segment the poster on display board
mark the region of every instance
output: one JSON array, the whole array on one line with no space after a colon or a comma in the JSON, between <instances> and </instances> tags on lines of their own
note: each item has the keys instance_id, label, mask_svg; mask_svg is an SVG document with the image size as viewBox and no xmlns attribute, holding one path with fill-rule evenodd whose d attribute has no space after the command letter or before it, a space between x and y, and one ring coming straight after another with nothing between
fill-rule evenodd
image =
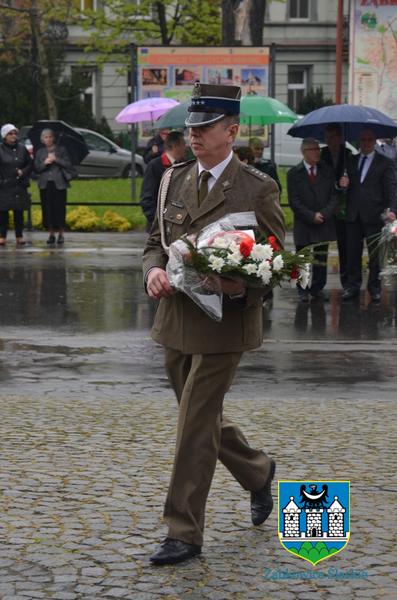
<instances>
[{"instance_id":1,"label":"poster on display board","mask_svg":"<svg viewBox=\"0 0 397 600\"><path fill-rule=\"evenodd\" d=\"M137 99L158 96L172 98L179 101L185 101L191 98L193 84L197 81L213 84L236 85L242 86L242 95L253 94L268 96L269 62L269 47L150 47L137 47ZM149 122L141 125L140 134L142 143L153 134ZM267 136L267 129L259 126L252 126L250 135L258 135L262 137ZM248 127L243 125L240 129L240 138L248 138Z\"/></svg>"},{"instance_id":2,"label":"poster on display board","mask_svg":"<svg viewBox=\"0 0 397 600\"><path fill-rule=\"evenodd\" d=\"M351 0L350 35L349 101L352 104L363 105L377 108L397 121L397 0Z\"/></svg>"}]
</instances>

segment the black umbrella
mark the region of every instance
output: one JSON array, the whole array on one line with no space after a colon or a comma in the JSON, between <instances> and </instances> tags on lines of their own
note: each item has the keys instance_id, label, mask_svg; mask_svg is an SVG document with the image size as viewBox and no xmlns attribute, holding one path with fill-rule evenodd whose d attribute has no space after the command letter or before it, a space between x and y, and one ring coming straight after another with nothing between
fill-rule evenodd
<instances>
[{"instance_id":1,"label":"black umbrella","mask_svg":"<svg viewBox=\"0 0 397 600\"><path fill-rule=\"evenodd\" d=\"M60 120L40 120L35 122L31 129L29 130L28 135L32 143L35 152L43 145L40 139L43 130L48 129L53 131L56 139L56 143L65 147L73 165L78 165L88 155L89 151L88 147L82 135L76 131L68 124Z\"/></svg>"}]
</instances>

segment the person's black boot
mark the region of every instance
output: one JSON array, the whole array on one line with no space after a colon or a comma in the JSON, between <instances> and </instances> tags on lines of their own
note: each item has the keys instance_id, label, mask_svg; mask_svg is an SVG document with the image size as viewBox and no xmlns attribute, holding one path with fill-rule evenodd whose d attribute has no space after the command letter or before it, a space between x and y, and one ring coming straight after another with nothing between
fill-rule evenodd
<instances>
[{"instance_id":1,"label":"person's black boot","mask_svg":"<svg viewBox=\"0 0 397 600\"><path fill-rule=\"evenodd\" d=\"M260 525L268 518L272 511L273 507L273 500L271 492L271 484L274 477L276 465L274 460L271 459L270 472L267 480L263 488L255 492L251 491L251 515L252 523L256 526Z\"/></svg>"}]
</instances>

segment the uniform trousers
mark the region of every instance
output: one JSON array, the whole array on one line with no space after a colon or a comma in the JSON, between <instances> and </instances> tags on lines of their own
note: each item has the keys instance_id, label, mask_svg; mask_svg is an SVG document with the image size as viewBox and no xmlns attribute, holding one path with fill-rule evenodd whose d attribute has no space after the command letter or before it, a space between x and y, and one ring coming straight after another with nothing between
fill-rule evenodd
<instances>
[{"instance_id":1,"label":"uniform trousers","mask_svg":"<svg viewBox=\"0 0 397 600\"><path fill-rule=\"evenodd\" d=\"M168 377L176 395L179 406L179 411L175 454L172 474L164 510L164 516L169 528L168 536L192 544L202 546L205 517L205 506L218 457L244 489L256 491L262 488L267 481L270 471L270 460L263 451L250 448L241 430L224 416L222 412L224 396L231 384L242 353L206 354L184 354L176 350L165 348L165 365Z\"/></svg>"}]
</instances>

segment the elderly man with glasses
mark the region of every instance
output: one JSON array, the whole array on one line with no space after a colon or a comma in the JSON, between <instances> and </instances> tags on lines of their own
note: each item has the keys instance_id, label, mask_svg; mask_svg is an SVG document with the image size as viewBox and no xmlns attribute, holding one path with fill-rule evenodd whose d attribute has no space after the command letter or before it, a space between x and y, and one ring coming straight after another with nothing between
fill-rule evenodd
<instances>
[{"instance_id":1,"label":"elderly man with glasses","mask_svg":"<svg viewBox=\"0 0 397 600\"><path fill-rule=\"evenodd\" d=\"M314 138L307 138L302 141L301 148L303 160L289 171L287 175L287 183L289 204L294 214L294 223L293 234L297 252L307 245L314 245L313 256L314 262L310 289L303 289L298 286L299 298L301 302L308 302L310 297L315 300L327 300L328 296L323 290L326 284L327 272L328 243L336 239L334 220L338 199L338 193L335 187L335 180L333 169L324 163L320 162L320 145Z\"/></svg>"}]
</instances>

